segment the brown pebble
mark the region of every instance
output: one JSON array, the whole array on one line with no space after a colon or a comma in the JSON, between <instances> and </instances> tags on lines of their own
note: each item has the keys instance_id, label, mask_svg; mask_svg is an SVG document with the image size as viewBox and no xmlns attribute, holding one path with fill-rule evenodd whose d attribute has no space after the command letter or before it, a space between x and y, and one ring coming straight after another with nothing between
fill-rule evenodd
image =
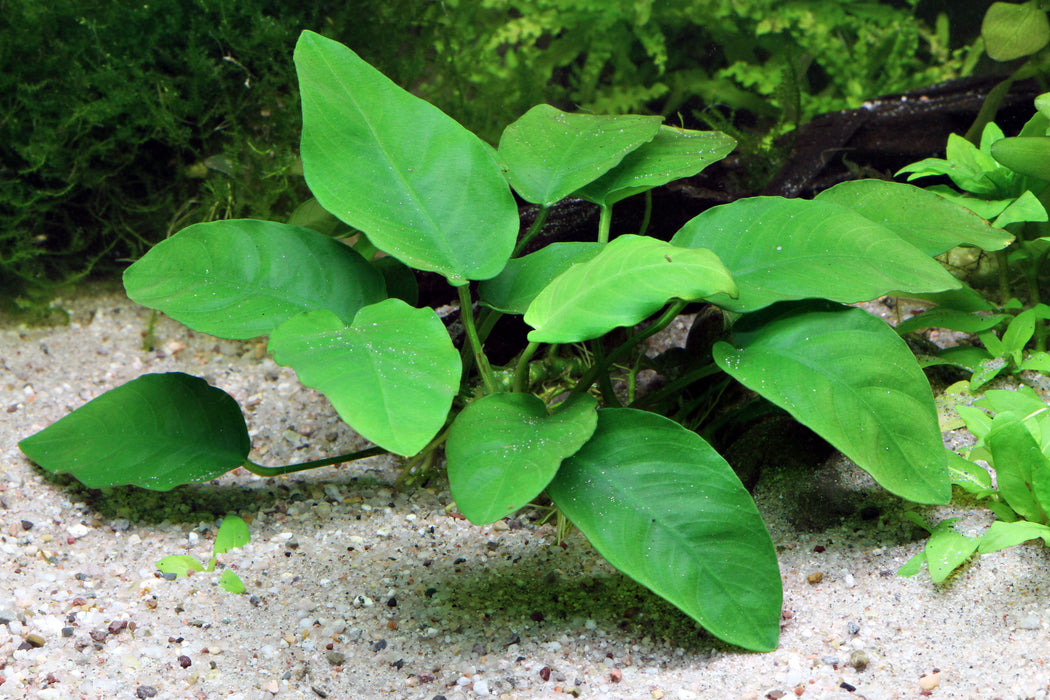
<instances>
[{"instance_id":1,"label":"brown pebble","mask_svg":"<svg viewBox=\"0 0 1050 700\"><path fill-rule=\"evenodd\" d=\"M91 630L89 634L92 640L96 642L105 642L108 636L108 632L105 630L97 629L95 630Z\"/></svg>"},{"instance_id":2,"label":"brown pebble","mask_svg":"<svg viewBox=\"0 0 1050 700\"><path fill-rule=\"evenodd\" d=\"M44 646L45 642L44 637L38 634L32 633L25 636L25 641L31 646L35 648L39 648Z\"/></svg>"},{"instance_id":3,"label":"brown pebble","mask_svg":"<svg viewBox=\"0 0 1050 700\"><path fill-rule=\"evenodd\" d=\"M109 634L114 635L118 634L122 632L126 629L128 625L128 621L112 621L108 626L108 630Z\"/></svg>"},{"instance_id":4,"label":"brown pebble","mask_svg":"<svg viewBox=\"0 0 1050 700\"><path fill-rule=\"evenodd\" d=\"M192 661L189 656L184 655L180 655L177 660L181 668L187 668L192 665Z\"/></svg>"},{"instance_id":5,"label":"brown pebble","mask_svg":"<svg viewBox=\"0 0 1050 700\"><path fill-rule=\"evenodd\" d=\"M551 670L549 666L544 666L539 672L540 677L544 681L549 681L551 676Z\"/></svg>"},{"instance_id":6,"label":"brown pebble","mask_svg":"<svg viewBox=\"0 0 1050 700\"><path fill-rule=\"evenodd\" d=\"M810 574L807 576L807 580L810 585L815 585L821 583L824 577L823 573L818 571Z\"/></svg>"},{"instance_id":7,"label":"brown pebble","mask_svg":"<svg viewBox=\"0 0 1050 700\"><path fill-rule=\"evenodd\" d=\"M940 671L922 676L919 680L919 685L922 690L927 691L935 689L939 685L940 675Z\"/></svg>"},{"instance_id":8,"label":"brown pebble","mask_svg":"<svg viewBox=\"0 0 1050 700\"><path fill-rule=\"evenodd\" d=\"M610 680L615 683L621 682L622 678L622 672L618 669L613 669L610 673Z\"/></svg>"},{"instance_id":9,"label":"brown pebble","mask_svg":"<svg viewBox=\"0 0 1050 700\"><path fill-rule=\"evenodd\" d=\"M345 655L341 652L335 651L331 651L326 654L326 658L328 662L331 666L341 666L345 661Z\"/></svg>"}]
</instances>

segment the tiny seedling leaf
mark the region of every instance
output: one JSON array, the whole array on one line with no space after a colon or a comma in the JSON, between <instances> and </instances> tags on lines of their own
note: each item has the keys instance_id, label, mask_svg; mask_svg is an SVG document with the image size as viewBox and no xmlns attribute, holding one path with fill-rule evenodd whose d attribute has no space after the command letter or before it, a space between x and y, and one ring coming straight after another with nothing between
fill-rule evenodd
<instances>
[{"instance_id":1,"label":"tiny seedling leaf","mask_svg":"<svg viewBox=\"0 0 1050 700\"><path fill-rule=\"evenodd\" d=\"M225 590L231 593L240 594L246 592L246 588L241 579L231 569L225 569L220 576L219 585Z\"/></svg>"},{"instance_id":2,"label":"tiny seedling leaf","mask_svg":"<svg viewBox=\"0 0 1050 700\"><path fill-rule=\"evenodd\" d=\"M249 529L244 520L237 516L226 516L217 532L213 551L217 554L226 553L232 549L240 547L248 543L250 539Z\"/></svg>"},{"instance_id":3,"label":"tiny seedling leaf","mask_svg":"<svg viewBox=\"0 0 1050 700\"><path fill-rule=\"evenodd\" d=\"M172 573L179 577L187 575L189 571L204 572L205 568L198 560L191 556L185 555L173 555L165 557L157 562L156 567L163 573Z\"/></svg>"}]
</instances>

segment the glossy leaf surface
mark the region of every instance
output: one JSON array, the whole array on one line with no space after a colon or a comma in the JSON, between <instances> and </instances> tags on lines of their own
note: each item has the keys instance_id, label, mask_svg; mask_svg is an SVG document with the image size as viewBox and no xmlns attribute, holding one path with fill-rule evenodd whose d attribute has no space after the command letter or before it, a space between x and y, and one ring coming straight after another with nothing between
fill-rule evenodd
<instances>
[{"instance_id":1,"label":"glossy leaf surface","mask_svg":"<svg viewBox=\"0 0 1050 700\"><path fill-rule=\"evenodd\" d=\"M715 362L739 382L781 407L841 451L895 495L920 503L947 503L950 499L951 489L937 413L929 383L906 344L887 324L860 309L816 301L780 304L742 318L732 329L732 345L721 341L714 346Z\"/></svg>"},{"instance_id":2,"label":"glossy leaf surface","mask_svg":"<svg viewBox=\"0 0 1050 700\"><path fill-rule=\"evenodd\" d=\"M460 512L475 524L487 524L511 514L538 496L554 476L563 460L576 452L591 436L597 423L596 400L585 394L549 414L542 400L530 394L518 393L489 394L469 404L457 417L449 432L446 447L450 488Z\"/></svg>"},{"instance_id":3,"label":"glossy leaf surface","mask_svg":"<svg viewBox=\"0 0 1050 700\"><path fill-rule=\"evenodd\" d=\"M329 311L308 312L287 321L271 334L269 347L277 363L293 368L302 383L325 394L341 417L364 437L384 448L401 455L413 455L422 449L441 429L459 385L461 366L460 359L443 324L431 308L415 309L397 299L389 299L362 309L350 327Z\"/></svg>"},{"instance_id":4,"label":"glossy leaf surface","mask_svg":"<svg viewBox=\"0 0 1050 700\"><path fill-rule=\"evenodd\" d=\"M612 116L566 113L547 104L534 107L503 131L499 145L499 155L508 169L507 177L514 189L527 201L547 206L552 205L600 177L619 163L629 153L655 137L660 128L662 117L630 115Z\"/></svg>"},{"instance_id":5,"label":"glossy leaf surface","mask_svg":"<svg viewBox=\"0 0 1050 700\"><path fill-rule=\"evenodd\" d=\"M689 221L670 241L682 247L706 248L714 252L730 270L740 292L736 299L721 295L711 298L711 302L734 312L756 311L777 301L816 298L851 303L870 300L891 292L938 292L962 286L941 265L885 227L831 201L756 197L714 207Z\"/></svg>"},{"instance_id":6,"label":"glossy leaf surface","mask_svg":"<svg viewBox=\"0 0 1050 700\"><path fill-rule=\"evenodd\" d=\"M479 284L479 294L483 303L504 313L524 314L535 297L553 280L573 264L590 260L602 250L603 244L596 242L556 242L527 255L511 260L498 276Z\"/></svg>"},{"instance_id":7,"label":"glossy leaf surface","mask_svg":"<svg viewBox=\"0 0 1050 700\"><path fill-rule=\"evenodd\" d=\"M992 145L992 155L998 162L1016 172L1044 181L1050 181L1050 136L1031 136L1027 137L1014 137L1001 139Z\"/></svg>"},{"instance_id":8,"label":"glossy leaf surface","mask_svg":"<svg viewBox=\"0 0 1050 700\"><path fill-rule=\"evenodd\" d=\"M305 310L325 308L349 322L360 307L386 298L385 286L381 275L350 247L310 229L258 220L226 220L192 225L158 244L125 271L123 279L128 295L133 301L159 310L196 331L224 338L246 339L268 334L282 322Z\"/></svg>"},{"instance_id":9,"label":"glossy leaf surface","mask_svg":"<svg viewBox=\"0 0 1050 700\"><path fill-rule=\"evenodd\" d=\"M988 55L998 61L1008 61L1036 53L1050 41L1050 25L1048 21L1046 11L1034 2L993 2L988 8L982 21L981 34Z\"/></svg>"},{"instance_id":10,"label":"glossy leaf surface","mask_svg":"<svg viewBox=\"0 0 1050 700\"><path fill-rule=\"evenodd\" d=\"M710 250L681 248L649 237L623 235L610 242L595 256L586 262L574 265L556 278L534 299L525 314L525 322L535 329L528 334L529 341L556 343L575 342L598 337L616 327L633 325L643 320L661 308L671 299L695 300L719 293L733 295L736 290L731 275Z\"/></svg>"},{"instance_id":11,"label":"glossy leaf surface","mask_svg":"<svg viewBox=\"0 0 1050 700\"><path fill-rule=\"evenodd\" d=\"M833 202L852 210L878 224L886 227L929 256L936 256L964 243L988 251L1000 250L1010 244L1014 237L1002 229L990 226L985 220L953 202L932 192L907 184L881 180L856 180L838 184L818 194L816 200Z\"/></svg>"},{"instance_id":12,"label":"glossy leaf surface","mask_svg":"<svg viewBox=\"0 0 1050 700\"><path fill-rule=\"evenodd\" d=\"M723 133L715 131L697 131L665 126L661 126L655 137L627 154L619 164L597 180L584 187L576 193L588 201L607 206L635 194L664 185L674 180L694 176L710 165L726 157L736 147L736 140Z\"/></svg>"},{"instance_id":13,"label":"glossy leaf surface","mask_svg":"<svg viewBox=\"0 0 1050 700\"><path fill-rule=\"evenodd\" d=\"M207 481L242 465L251 448L248 432L239 407L233 398L199 378L180 373L144 375L96 398L45 429L21 441L18 446L31 459L47 471L70 474L90 488L132 485L164 492L182 484Z\"/></svg>"},{"instance_id":14,"label":"glossy leaf surface","mask_svg":"<svg viewBox=\"0 0 1050 700\"><path fill-rule=\"evenodd\" d=\"M489 146L432 105L403 90L345 46L306 30L297 42L295 57L303 109L302 161L307 183L319 202L346 223L365 232L374 245L411 266L445 275L452 284L460 285L471 279L486 279L499 273L513 250L519 226L516 204Z\"/></svg>"},{"instance_id":15,"label":"glossy leaf surface","mask_svg":"<svg viewBox=\"0 0 1050 700\"><path fill-rule=\"evenodd\" d=\"M700 436L661 416L632 409L600 409L597 430L581 450L565 461L547 490L559 508L613 566L672 603L719 638L748 649L766 651L777 647L782 597L779 569L771 538L751 498L730 466Z\"/></svg>"}]
</instances>

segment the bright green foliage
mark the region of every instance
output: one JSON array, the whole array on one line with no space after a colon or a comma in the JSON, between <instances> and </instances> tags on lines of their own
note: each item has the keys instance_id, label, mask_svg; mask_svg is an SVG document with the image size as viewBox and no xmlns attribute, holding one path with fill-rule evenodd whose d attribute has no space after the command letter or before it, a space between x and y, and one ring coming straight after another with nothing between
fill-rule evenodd
<instances>
[{"instance_id":1,"label":"bright green foliage","mask_svg":"<svg viewBox=\"0 0 1050 700\"><path fill-rule=\"evenodd\" d=\"M323 309L304 313L283 323L271 335L269 348L277 362L292 367L303 383L324 393L342 417L366 438L394 453L410 456L420 451L441 429L459 386L461 367L459 357L443 325L431 309L414 309L398 299L388 299L362 309L349 326L331 312Z\"/></svg>"},{"instance_id":2,"label":"bright green foliage","mask_svg":"<svg viewBox=\"0 0 1050 700\"><path fill-rule=\"evenodd\" d=\"M654 138L660 129L661 117L628 116L603 116L565 113L548 105L537 105L504 131L499 143L499 157L507 169L507 180L526 201L549 206L563 199L611 170L626 156Z\"/></svg>"},{"instance_id":3,"label":"bright green foliage","mask_svg":"<svg viewBox=\"0 0 1050 700\"><path fill-rule=\"evenodd\" d=\"M733 328L731 343L719 342L714 349L715 359L724 370L745 385L780 406L861 466L889 491L918 503L945 503L951 498L941 436L931 391L907 346L886 324L862 310L824 302L781 303L754 314L745 315Z\"/></svg>"},{"instance_id":4,"label":"bright green foliage","mask_svg":"<svg viewBox=\"0 0 1050 700\"><path fill-rule=\"evenodd\" d=\"M1048 22L1046 11L1038 2L1031 1L1021 3L993 2L983 18L981 33L988 55L998 61L1008 61L1036 53L1050 42L1050 22Z\"/></svg>"},{"instance_id":5,"label":"bright green foliage","mask_svg":"<svg viewBox=\"0 0 1050 700\"><path fill-rule=\"evenodd\" d=\"M383 276L351 248L311 230L272 222L249 220L232 220L190 226L159 244L125 271L124 280L129 297L138 303L156 308L197 331L225 338L247 339L270 333L285 320L301 312L320 307L328 309L348 323L361 307L386 298Z\"/></svg>"},{"instance_id":6,"label":"bright green foliage","mask_svg":"<svg viewBox=\"0 0 1050 700\"><path fill-rule=\"evenodd\" d=\"M725 460L699 436L660 416L630 409L607 409L599 412L598 426L591 440L565 463L548 490L553 500L614 566L679 607L718 637L751 650L775 649L782 597L774 548L753 501Z\"/></svg>"},{"instance_id":7,"label":"bright green foliage","mask_svg":"<svg viewBox=\"0 0 1050 700\"><path fill-rule=\"evenodd\" d=\"M499 393L486 396L471 403L457 417L450 430L446 446L450 487L460 511L473 523L488 524L513 513L539 495L555 475L564 459L576 453L592 435L597 424L596 401L590 396L579 397L559 406L550 415L543 401L532 395L520 393Z\"/></svg>"},{"instance_id":8,"label":"bright green foliage","mask_svg":"<svg viewBox=\"0 0 1050 700\"><path fill-rule=\"evenodd\" d=\"M957 533L952 526L954 519L941 522L931 529L914 515L911 520L932 533L924 549L899 570L900 575L909 576L918 573L924 561L928 564L932 580L940 584L974 553L985 554L1035 539L1041 539L1050 547L1050 409L1031 388L1022 385L1017 391L991 390L970 405L969 383L963 382L964 390L955 392L962 403L956 408L967 427L979 440L962 456L950 453L952 483L983 500L998 518L984 533L974 538ZM997 483L993 488L989 473L974 461L983 460L994 469Z\"/></svg>"},{"instance_id":9,"label":"bright green foliage","mask_svg":"<svg viewBox=\"0 0 1050 700\"><path fill-rule=\"evenodd\" d=\"M69 473L90 488L101 488L127 484L164 492L182 484L207 481L240 466L250 451L250 439L239 406L230 396L199 378L180 373L145 375L98 397L47 428L21 441L18 446L30 459L54 472Z\"/></svg>"},{"instance_id":10,"label":"bright green foliage","mask_svg":"<svg viewBox=\"0 0 1050 700\"><path fill-rule=\"evenodd\" d=\"M487 145L438 109L404 91L346 47L312 32L302 33L295 52L303 106L303 136L301 153L307 182L319 203L346 223L366 233L375 246L415 268L440 272L457 286L471 279L487 279L499 273L509 258L516 238L518 219L513 197Z\"/></svg>"},{"instance_id":11,"label":"bright green foliage","mask_svg":"<svg viewBox=\"0 0 1050 700\"><path fill-rule=\"evenodd\" d=\"M388 452L409 456L405 479L424 479L443 445L452 492L462 512L476 523L494 522L545 493L615 567L671 602L720 638L749 649L768 650L776 646L781 597L774 545L742 483L709 443L681 423L639 408L645 404L704 430L732 415L717 398L734 379L802 421L853 458L888 490L924 504L948 501L949 479L930 387L904 343L879 320L844 304L899 290L938 291L959 286L928 254L952 241L1004 242L1002 232L944 207L941 199L869 182L843 193L843 203L756 198L714 209L693 220L669 242L630 233L608 240L615 202L707 166L732 146L728 136L662 128L652 117L607 118L566 114L542 106L508 128L499 155L445 115L395 85L345 47L306 31L295 50L304 103L303 167L319 201L341 225L309 204L298 212L296 226L231 220L190 228L155 249L127 272L129 294L207 331L238 338L267 333L273 357L327 397L343 419L377 447L302 464L266 467L251 462L245 424L230 396L186 375L150 375L110 392L21 443L26 454L48 471L70 472L91 486L131 483L162 490L241 467L268 477ZM585 192L603 205L595 242L559 244L516 258L539 228L520 233L510 187L541 204L539 222L556 198ZM689 301L707 302L724 311L725 340L682 352L680 364L666 369L647 356L643 340L668 326ZM440 272L456 289L464 338L461 351L434 310L408 304L415 290L403 266ZM483 346L501 312L522 314L533 329L509 365L493 368ZM636 376L642 368L666 371L665 387L641 397ZM346 223L364 229L354 253L332 238ZM217 542L217 551L243 543L247 533L233 523ZM486 308L476 313L470 280L476 280ZM378 247L402 263L369 262ZM179 558L169 565L185 570L193 565ZM901 211L886 211L894 195ZM911 231L906 222L929 219Z\"/></svg>"},{"instance_id":12,"label":"bright green foliage","mask_svg":"<svg viewBox=\"0 0 1050 700\"><path fill-rule=\"evenodd\" d=\"M691 220L672 238L673 245L711 249L730 270L740 292L734 298L716 297L718 305L736 312L755 311L778 301L821 297L844 303L865 301L893 291L934 292L960 287L958 282L926 254L888 228L838 204L816 200L785 199L778 197L756 197L714 207ZM739 235L746 226L749 235Z\"/></svg>"},{"instance_id":13,"label":"bright green foliage","mask_svg":"<svg viewBox=\"0 0 1050 700\"><path fill-rule=\"evenodd\" d=\"M211 572L215 570L219 554L224 554L249 542L250 534L247 524L238 516L226 516L217 531L211 559L206 567L195 558L188 555L172 555L159 560L155 566L163 573L172 573L179 577L187 575L191 572ZM224 569L219 579L219 585L226 591L237 594L243 593L247 590L240 578L231 569Z\"/></svg>"},{"instance_id":14,"label":"bright green foliage","mask_svg":"<svg viewBox=\"0 0 1050 700\"><path fill-rule=\"evenodd\" d=\"M944 259L950 264L956 259L982 259L988 251L995 253L991 268L998 273L999 307L978 308L978 317L969 317L973 310L965 296L935 299L941 306L906 322L899 330L903 333L936 327L977 334L983 348L948 348L929 360L928 364L950 364L970 371L974 390L1002 373L1026 370L1050 371L1050 355L1046 353L1050 308L1043 304L1040 279L1050 252L1050 225L1044 202L1050 189L1050 172L1046 164L1050 154L1050 118L1038 111L1016 137L1007 138L995 123L985 125L979 146L953 134L949 139L945 159L929 158L901 169L912 179L946 174L961 192L943 185L927 188L971 212L990 221L1005 234L996 241L996 235L950 234L939 243L965 246L949 251ZM1046 107L1047 95L1036 100L1037 109ZM1013 279L1024 283L1020 290L1012 287ZM962 269L959 277L971 270ZM988 310L1000 312L990 316Z\"/></svg>"},{"instance_id":15,"label":"bright green foliage","mask_svg":"<svg viewBox=\"0 0 1050 700\"><path fill-rule=\"evenodd\" d=\"M529 341L555 343L576 342L598 337L617 327L633 325L652 315L672 299L692 301L720 294L736 297L736 287L729 272L710 250L683 248L651 238L627 234L617 238L591 259L574 265L554 279L531 303L523 318L534 329L529 335Z\"/></svg>"}]
</instances>

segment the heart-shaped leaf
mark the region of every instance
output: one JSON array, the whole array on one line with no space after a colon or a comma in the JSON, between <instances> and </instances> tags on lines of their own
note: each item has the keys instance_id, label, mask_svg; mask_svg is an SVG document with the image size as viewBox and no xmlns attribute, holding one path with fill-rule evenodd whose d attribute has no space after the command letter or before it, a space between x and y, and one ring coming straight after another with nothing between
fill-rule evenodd
<instances>
[{"instance_id":1,"label":"heart-shaped leaf","mask_svg":"<svg viewBox=\"0 0 1050 700\"><path fill-rule=\"evenodd\" d=\"M993 2L987 10L982 21L981 34L988 55L996 61L1008 61L1036 53L1050 41L1050 22L1048 22L1046 11L1034 2L1013 3L1009 2Z\"/></svg>"},{"instance_id":2,"label":"heart-shaped leaf","mask_svg":"<svg viewBox=\"0 0 1050 700\"><path fill-rule=\"evenodd\" d=\"M163 558L156 563L157 569L163 573L175 574L177 578L186 575L191 571L200 572L206 571L204 565L190 555L172 555Z\"/></svg>"},{"instance_id":3,"label":"heart-shaped leaf","mask_svg":"<svg viewBox=\"0 0 1050 700\"><path fill-rule=\"evenodd\" d=\"M527 201L545 206L550 206L600 177L614 167L629 153L655 137L660 128L661 117L632 115L606 116L567 113L544 104L534 107L504 130L500 140L498 152L508 170L507 177L514 189Z\"/></svg>"},{"instance_id":4,"label":"heart-shaped leaf","mask_svg":"<svg viewBox=\"0 0 1050 700\"><path fill-rule=\"evenodd\" d=\"M576 193L581 197L602 206L609 206L629 196L664 185L674 180L694 176L713 163L725 158L736 146L736 140L719 131L696 131L665 126L661 126L655 137L627 154L619 164L597 180L587 185Z\"/></svg>"},{"instance_id":5,"label":"heart-shaped leaf","mask_svg":"<svg viewBox=\"0 0 1050 700\"><path fill-rule=\"evenodd\" d=\"M934 399L928 382L908 346L886 323L862 310L819 301L778 304L742 318L732 329L732 345L721 341L713 347L716 363L742 384L789 412L872 475L884 488L903 498L921 503L948 503L952 493Z\"/></svg>"},{"instance_id":6,"label":"heart-shaped leaf","mask_svg":"<svg viewBox=\"0 0 1050 700\"><path fill-rule=\"evenodd\" d=\"M957 204L934 193L908 184L881 180L867 179L841 183L820 193L816 200L833 202L852 210L878 224L886 227L927 255L936 256L964 243L988 251L1000 250L1010 244L1014 237L1001 229L990 226L987 221Z\"/></svg>"},{"instance_id":7,"label":"heart-shaped leaf","mask_svg":"<svg viewBox=\"0 0 1050 700\"><path fill-rule=\"evenodd\" d=\"M824 298L845 303L866 301L891 292L938 292L962 286L940 264L895 234L892 230L831 201L754 197L711 208L689 221L670 241L676 245L692 248L706 248L714 252L730 271L740 291L737 299L720 294L709 301L734 312L756 311L777 301L812 298Z\"/></svg>"},{"instance_id":8,"label":"heart-shaped leaf","mask_svg":"<svg viewBox=\"0 0 1050 700\"><path fill-rule=\"evenodd\" d=\"M346 223L366 233L374 245L415 268L443 273L453 285L464 285L468 279L486 279L497 275L512 253L519 227L517 207L490 147L437 108L403 90L345 46L306 30L297 43L295 55L303 111L302 162L307 183L319 202Z\"/></svg>"},{"instance_id":9,"label":"heart-shaped leaf","mask_svg":"<svg viewBox=\"0 0 1050 700\"><path fill-rule=\"evenodd\" d=\"M700 436L663 417L634 409L606 409L598 411L598 425L592 437L576 454L566 459L547 490L554 502L613 566L681 609L717 637L747 649L769 651L777 647L782 596L778 564L771 538L748 492L725 460Z\"/></svg>"},{"instance_id":10,"label":"heart-shaped leaf","mask_svg":"<svg viewBox=\"0 0 1050 700\"><path fill-rule=\"evenodd\" d=\"M250 439L240 408L232 397L199 378L180 373L145 375L103 394L41 431L21 441L18 446L28 457L47 471L71 474L90 489L129 485L161 491L183 484L207 481L241 465L250 451Z\"/></svg>"},{"instance_id":11,"label":"heart-shaped leaf","mask_svg":"<svg viewBox=\"0 0 1050 700\"><path fill-rule=\"evenodd\" d=\"M734 295L736 290L731 276L716 256L708 250L678 247L656 239L628 234L614 239L590 260L572 266L552 281L532 302L524 316L525 322L535 329L528 334L529 341L555 343L576 342L599 337L614 328L638 323L658 310L673 298L691 301L717 294Z\"/></svg>"},{"instance_id":12,"label":"heart-shaped leaf","mask_svg":"<svg viewBox=\"0 0 1050 700\"><path fill-rule=\"evenodd\" d=\"M269 348L278 363L293 368L302 383L324 393L341 417L365 438L386 449L401 455L412 455L420 451L442 428L453 398L458 390L462 365L445 327L431 308L415 309L398 299L388 299L361 309L349 327L328 310L304 313L285 322L270 335Z\"/></svg>"},{"instance_id":13,"label":"heart-shaped leaf","mask_svg":"<svg viewBox=\"0 0 1050 700\"><path fill-rule=\"evenodd\" d=\"M516 511L540 494L554 476L563 459L575 453L591 436L597 423L596 400L586 394L558 407L549 415L543 402L532 394L502 393L488 395L469 404L458 416L449 431L446 447L450 488L458 508L471 522L481 525L496 521Z\"/></svg>"},{"instance_id":14,"label":"heart-shaped leaf","mask_svg":"<svg viewBox=\"0 0 1050 700\"><path fill-rule=\"evenodd\" d=\"M573 264L590 260L602 250L603 244L596 242L559 242L552 243L533 253L511 260L498 276L478 284L479 294L483 303L504 313L524 314L533 300L550 282Z\"/></svg>"},{"instance_id":15,"label":"heart-shaped leaf","mask_svg":"<svg viewBox=\"0 0 1050 700\"><path fill-rule=\"evenodd\" d=\"M384 279L353 249L312 230L284 224L252 220L227 220L192 225L158 244L125 271L123 279L129 297L135 302L160 310L194 330L219 337L245 339L268 334L283 321L303 311L325 307L348 322L361 307L386 297Z\"/></svg>"}]
</instances>

